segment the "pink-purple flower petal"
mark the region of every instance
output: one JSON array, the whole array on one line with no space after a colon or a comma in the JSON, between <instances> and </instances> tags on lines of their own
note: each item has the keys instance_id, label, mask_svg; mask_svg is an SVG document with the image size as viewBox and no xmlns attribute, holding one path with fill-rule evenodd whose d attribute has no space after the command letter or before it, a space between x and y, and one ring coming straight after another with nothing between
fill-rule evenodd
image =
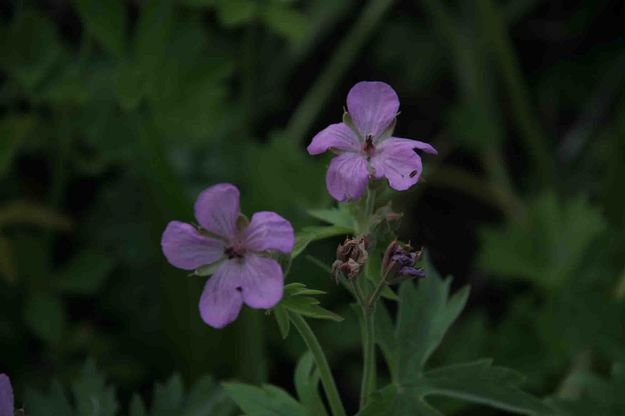
<instances>
[{"instance_id":1,"label":"pink-purple flower petal","mask_svg":"<svg viewBox=\"0 0 625 416\"><path fill-rule=\"evenodd\" d=\"M380 147L408 147L412 149L417 149L423 151L427 153L436 155L438 152L434 147L427 143L416 140L403 138L391 137L380 143Z\"/></svg>"},{"instance_id":2,"label":"pink-purple flower petal","mask_svg":"<svg viewBox=\"0 0 625 416\"><path fill-rule=\"evenodd\" d=\"M368 82L364 81L358 83L352 87L347 96L347 108L353 122L363 138L371 135L374 140L389 126L396 116L399 108L399 100L395 91L387 84L383 82Z\"/></svg>"},{"instance_id":3,"label":"pink-purple flower petal","mask_svg":"<svg viewBox=\"0 0 625 416\"><path fill-rule=\"evenodd\" d=\"M254 254L250 254L245 256L243 263L241 265L240 275L243 300L245 304L252 308L267 309L271 308L279 302L283 295L284 279L282 270L278 262L270 258L258 256Z\"/></svg>"},{"instance_id":4,"label":"pink-purple flower petal","mask_svg":"<svg viewBox=\"0 0 625 416\"><path fill-rule=\"evenodd\" d=\"M239 191L234 185L225 183L212 186L204 190L198 197L194 206L195 216L199 224L208 231L222 237L227 240L231 241L235 239L237 235L237 219L240 212L240 196Z\"/></svg>"},{"instance_id":5,"label":"pink-purple flower petal","mask_svg":"<svg viewBox=\"0 0 625 416\"><path fill-rule=\"evenodd\" d=\"M223 328L237 318L243 303L241 270L242 267L240 259L232 259L226 261L220 265L211 278L208 279L201 296L199 306L200 314L204 322L214 328Z\"/></svg>"},{"instance_id":6,"label":"pink-purple flower petal","mask_svg":"<svg viewBox=\"0 0 625 416\"><path fill-rule=\"evenodd\" d=\"M340 201L354 200L360 198L366 190L368 181L368 169L366 157L362 154L354 153L345 153L336 157L331 160L326 176L326 183L327 189L331 196Z\"/></svg>"},{"instance_id":7,"label":"pink-purple flower petal","mask_svg":"<svg viewBox=\"0 0 625 416\"><path fill-rule=\"evenodd\" d=\"M348 151L359 152L361 145L360 140L354 131L350 127L343 123L338 123L330 125L313 137L312 141L307 148L308 153L312 155L317 155L325 152L331 149L336 149L340 151Z\"/></svg>"},{"instance_id":8,"label":"pink-purple flower petal","mask_svg":"<svg viewBox=\"0 0 625 416\"><path fill-rule=\"evenodd\" d=\"M211 264L223 257L225 247L223 242L217 239L202 235L196 228L189 224L177 221L171 221L167 226L162 236L161 244L162 250L169 263L178 268L185 270L194 270L205 265Z\"/></svg>"},{"instance_id":9,"label":"pink-purple flower petal","mask_svg":"<svg viewBox=\"0 0 625 416\"><path fill-rule=\"evenodd\" d=\"M377 152L371 160L371 164L376 178L386 177L391 188L399 191L403 191L408 189L418 181L422 171L422 164L420 156L410 147L406 146L394 146L388 145L386 146L380 146L377 150Z\"/></svg>"},{"instance_id":10,"label":"pink-purple flower petal","mask_svg":"<svg viewBox=\"0 0 625 416\"><path fill-rule=\"evenodd\" d=\"M9 377L5 374L0 374L0 416L14 416L14 399L12 386Z\"/></svg>"},{"instance_id":11,"label":"pink-purple flower petal","mask_svg":"<svg viewBox=\"0 0 625 416\"><path fill-rule=\"evenodd\" d=\"M278 251L284 253L290 253L293 248L295 240L293 228L288 221L276 213L267 211L262 211L254 214L251 219L250 223L245 231L244 238L244 245L246 249L256 252L271 251Z\"/></svg>"}]
</instances>

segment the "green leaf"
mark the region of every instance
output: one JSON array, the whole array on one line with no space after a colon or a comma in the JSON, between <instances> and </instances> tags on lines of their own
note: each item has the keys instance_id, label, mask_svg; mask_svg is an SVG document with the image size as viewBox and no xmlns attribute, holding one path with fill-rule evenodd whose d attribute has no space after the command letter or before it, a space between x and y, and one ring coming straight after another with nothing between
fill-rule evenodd
<instances>
[{"instance_id":1,"label":"green leaf","mask_svg":"<svg viewBox=\"0 0 625 416\"><path fill-rule=\"evenodd\" d=\"M290 321L288 316L288 312L284 306L278 305L273 309L274 316L278 325L279 330L281 335L283 339L287 339L290 329Z\"/></svg>"},{"instance_id":2,"label":"green leaf","mask_svg":"<svg viewBox=\"0 0 625 416\"><path fill-rule=\"evenodd\" d=\"M512 220L502 229L487 229L482 232L483 250L480 257L480 264L488 271L501 276L521 278L535 283L549 289L559 289L577 276L580 268L595 242L606 228L605 222L598 209L590 205L586 199L582 197L564 201L559 201L554 193L547 193L531 202L525 220Z\"/></svg>"},{"instance_id":3,"label":"green leaf","mask_svg":"<svg viewBox=\"0 0 625 416\"><path fill-rule=\"evenodd\" d=\"M77 416L115 416L118 409L118 405L113 388L107 386L104 376L98 371L94 362L90 359L84 366L80 376L72 385L72 391L74 396Z\"/></svg>"},{"instance_id":4,"label":"green leaf","mask_svg":"<svg viewBox=\"0 0 625 416\"><path fill-rule=\"evenodd\" d=\"M212 377L204 376L197 380L189 393L183 410L180 416L228 416L232 415L235 405L227 396L225 392L220 386L216 384Z\"/></svg>"},{"instance_id":5,"label":"green leaf","mask_svg":"<svg viewBox=\"0 0 625 416\"><path fill-rule=\"evenodd\" d=\"M26 390L25 401L27 410L29 416L48 416L52 415L57 416L76 416L65 394L61 385L56 381L54 381L49 392L46 393L33 390ZM138 415L130 415L134 416Z\"/></svg>"},{"instance_id":6,"label":"green leaf","mask_svg":"<svg viewBox=\"0 0 625 416\"><path fill-rule=\"evenodd\" d=\"M10 283L14 283L17 279L18 276L13 251L10 240L4 236L0 235L0 276Z\"/></svg>"},{"instance_id":7,"label":"green leaf","mask_svg":"<svg viewBox=\"0 0 625 416\"><path fill-rule=\"evenodd\" d=\"M163 45L155 46L161 49L166 59L152 61L157 67L150 68L146 65L145 94L150 110L150 117L161 134L167 138L193 139L206 145L207 138L214 138L229 115L230 108L226 85L223 81L233 72L233 60L227 55L218 39L211 34L199 15L184 15L173 21L170 39Z\"/></svg>"},{"instance_id":8,"label":"green leaf","mask_svg":"<svg viewBox=\"0 0 625 416\"><path fill-rule=\"evenodd\" d=\"M173 27L174 19L174 2L170 0L152 0L143 4L140 13L133 42L136 57L142 70L146 70L153 69L164 55L163 45L168 42Z\"/></svg>"},{"instance_id":9,"label":"green leaf","mask_svg":"<svg viewBox=\"0 0 625 416\"><path fill-rule=\"evenodd\" d=\"M484 360L425 371L425 365L432 354L439 346L446 332L460 314L467 300L469 292L467 286L450 296L451 279L442 279L426 256L426 277L418 282L418 286L411 282L406 282L401 286L398 316L396 327L393 331L391 318L383 303L377 305L374 318L376 329L376 339L391 370L392 384L372 395L368 406L358 416L388 415L393 416L408 415L441 416L439 412L426 402L427 396L442 396L482 404L516 413L531 415L542 413L551 410L539 400L519 389L523 377L511 370L492 366L492 360Z\"/></svg>"},{"instance_id":10,"label":"green leaf","mask_svg":"<svg viewBox=\"0 0 625 416\"><path fill-rule=\"evenodd\" d=\"M78 60L76 61L68 60L70 61L63 61L52 73L50 77L45 79L40 91L37 91L37 99L50 105L71 105L82 106L87 105L88 100L92 98L94 94L101 94L97 89L97 84L93 81L104 74L108 75L109 68L100 68L92 73L92 68L88 67L84 62Z\"/></svg>"},{"instance_id":11,"label":"green leaf","mask_svg":"<svg viewBox=\"0 0 625 416\"><path fill-rule=\"evenodd\" d=\"M154 391L154 401L151 413L152 416L166 416L178 413L183 404L184 396L184 389L181 377L178 375L173 375L165 384L156 383Z\"/></svg>"},{"instance_id":12,"label":"green leaf","mask_svg":"<svg viewBox=\"0 0 625 416\"><path fill-rule=\"evenodd\" d=\"M301 254L311 242L333 237L345 235L353 233L353 230L349 228L341 226L309 226L296 233L296 242L291 256L294 258Z\"/></svg>"},{"instance_id":13,"label":"green leaf","mask_svg":"<svg viewBox=\"0 0 625 416\"><path fill-rule=\"evenodd\" d=\"M267 27L276 33L286 38L293 43L297 43L303 41L306 37L310 29L309 22L306 17L299 11L286 4L275 2L271 2L262 9L260 16Z\"/></svg>"},{"instance_id":14,"label":"green leaf","mask_svg":"<svg viewBox=\"0 0 625 416\"><path fill-rule=\"evenodd\" d=\"M431 395L439 395L454 398L485 405L515 413L531 415L550 411L549 407L533 396L520 390L519 386L525 378L515 371L505 368L492 366L492 360L484 359L478 361L435 369L424 373L416 388L422 398Z\"/></svg>"},{"instance_id":15,"label":"green leaf","mask_svg":"<svg viewBox=\"0 0 625 416\"><path fill-rule=\"evenodd\" d=\"M326 294L326 292L320 290L312 289L307 288L305 284L297 282L289 283L289 284L285 285L284 292L284 297L289 297L301 295L313 295L313 296Z\"/></svg>"},{"instance_id":16,"label":"green leaf","mask_svg":"<svg viewBox=\"0 0 625 416\"><path fill-rule=\"evenodd\" d=\"M315 209L306 211L308 214L315 218L335 226L341 227L352 230L352 234L356 227L357 220L350 211L348 206L345 204L339 204L338 208L324 209Z\"/></svg>"},{"instance_id":17,"label":"green leaf","mask_svg":"<svg viewBox=\"0 0 625 416\"><path fill-rule=\"evenodd\" d=\"M568 388L560 389L559 396L548 399L547 403L556 410L555 415L560 416L585 416L589 415L618 416L625 414L625 397L623 393L625 389L625 362L619 362L612 365L611 377L604 377L586 370L582 370L575 372L570 375L574 385L570 392Z\"/></svg>"},{"instance_id":18,"label":"green leaf","mask_svg":"<svg viewBox=\"0 0 625 416\"><path fill-rule=\"evenodd\" d=\"M397 377L396 371L397 365L396 361L397 341L395 334L395 330L392 319L384 303L380 301L376 306L374 312L374 319L376 343L379 345L393 379Z\"/></svg>"},{"instance_id":19,"label":"green leaf","mask_svg":"<svg viewBox=\"0 0 625 416\"><path fill-rule=\"evenodd\" d=\"M29 115L16 115L7 115L0 123L0 177L4 176L10 168L13 160L16 155L21 144L34 130L37 121L36 117Z\"/></svg>"},{"instance_id":20,"label":"green leaf","mask_svg":"<svg viewBox=\"0 0 625 416\"><path fill-rule=\"evenodd\" d=\"M469 288L465 287L450 297L451 278L442 279L427 257L425 264L426 277L420 280L417 287L411 282L403 284L400 289L400 306L398 316L396 334L398 348L396 374L399 381L408 382L416 377L423 369L428 359L441 342L446 332L459 315L467 301L469 293Z\"/></svg>"},{"instance_id":21,"label":"green leaf","mask_svg":"<svg viewBox=\"0 0 625 416\"><path fill-rule=\"evenodd\" d=\"M145 408L145 406L142 399L136 393L132 398L129 413L130 411L130 416L148 416L148 414Z\"/></svg>"},{"instance_id":22,"label":"green leaf","mask_svg":"<svg viewBox=\"0 0 625 416\"><path fill-rule=\"evenodd\" d=\"M553 415L551 408L538 399L520 390L519 385L523 379L516 371L498 367L493 367L490 360L481 360L475 362L445 367L426 372L417 380L408 384L392 384L372 395L370 404L357 416L367 416L386 415L390 416L411 415L438 416L443 415L426 403L426 398L430 396L440 396L458 399L484 405L514 413L528 415Z\"/></svg>"},{"instance_id":23,"label":"green leaf","mask_svg":"<svg viewBox=\"0 0 625 416\"><path fill-rule=\"evenodd\" d=\"M127 28L127 16L125 4L122 0L108 0L104 2L100 0L75 0L78 13L86 29L103 47L103 48L116 57L121 57L124 53L126 40L125 35Z\"/></svg>"},{"instance_id":24,"label":"green leaf","mask_svg":"<svg viewBox=\"0 0 625 416\"><path fill-rule=\"evenodd\" d=\"M181 4L185 6L195 8L195 7L199 8L210 7L214 6L217 4L218 0L181 0Z\"/></svg>"},{"instance_id":25,"label":"green leaf","mask_svg":"<svg viewBox=\"0 0 625 416\"><path fill-rule=\"evenodd\" d=\"M253 204L270 208L292 219L298 231L305 222L305 208L321 204L329 199L323 180L325 165L303 153L297 143L279 132L271 135L269 142L261 144L251 140L244 148L244 163L238 171L241 179L246 181L252 188L260 191L248 196L248 204ZM267 206L267 201L271 201L271 206Z\"/></svg>"},{"instance_id":26,"label":"green leaf","mask_svg":"<svg viewBox=\"0 0 625 416\"><path fill-rule=\"evenodd\" d=\"M50 294L34 294L28 300L25 305L24 312L24 320L33 333L44 341L54 346L58 346L63 336L66 323L66 316L63 304L59 298Z\"/></svg>"},{"instance_id":27,"label":"green leaf","mask_svg":"<svg viewBox=\"0 0 625 416\"><path fill-rule=\"evenodd\" d=\"M130 61L125 61L119 65L114 87L120 106L126 111L134 110L140 103L144 93L144 76L137 64Z\"/></svg>"},{"instance_id":28,"label":"green leaf","mask_svg":"<svg viewBox=\"0 0 625 416\"><path fill-rule=\"evenodd\" d=\"M70 219L47 208L47 207L30 202L17 200L8 202L0 206L0 228L12 225L33 225L41 227L63 230L69 230L73 224Z\"/></svg>"},{"instance_id":29,"label":"green leaf","mask_svg":"<svg viewBox=\"0 0 625 416\"><path fill-rule=\"evenodd\" d=\"M237 26L251 21L256 15L259 5L253 0L219 0L218 7L218 16L223 25L228 26Z\"/></svg>"},{"instance_id":30,"label":"green leaf","mask_svg":"<svg viewBox=\"0 0 625 416\"><path fill-rule=\"evenodd\" d=\"M319 306L319 301L314 296L321 295L326 292L307 288L303 283L292 283L285 286L283 297L278 306L282 308L284 312L291 311L309 317L319 319L327 319L337 321L341 321L344 319L338 315ZM283 324L283 328L288 335L288 324ZM288 319L285 315L278 318L276 315L276 319Z\"/></svg>"},{"instance_id":31,"label":"green leaf","mask_svg":"<svg viewBox=\"0 0 625 416\"><path fill-rule=\"evenodd\" d=\"M25 9L18 12L2 42L1 57L2 66L27 90L33 90L40 85L51 72L61 57L63 51L56 28L49 18L32 9Z\"/></svg>"},{"instance_id":32,"label":"green leaf","mask_svg":"<svg viewBox=\"0 0 625 416\"><path fill-rule=\"evenodd\" d=\"M102 253L88 249L75 256L57 275L56 280L56 284L59 289L71 293L85 295L94 294L99 290L106 279L110 274L114 266L113 260L108 256Z\"/></svg>"},{"instance_id":33,"label":"green leaf","mask_svg":"<svg viewBox=\"0 0 625 416\"><path fill-rule=\"evenodd\" d=\"M152 84L154 75L159 69L159 67L167 56L167 46L170 41L175 21L174 1L170 0L151 0L144 3L140 13L133 42L134 52L136 63L136 71L140 77L137 81Z\"/></svg>"},{"instance_id":34,"label":"green leaf","mask_svg":"<svg viewBox=\"0 0 625 416\"><path fill-rule=\"evenodd\" d=\"M200 377L186 395L181 378L175 374L164 384L156 384L154 388L152 407L148 409L139 395L133 395L129 407L129 416L233 416L234 404L227 396L224 390L209 376ZM55 382L50 393L42 393L28 390L26 394L25 406L29 415L38 416L113 416L118 414L118 407L113 388L107 386L103 375L99 373L93 361L88 361L72 387L74 395L75 409L69 403L61 386Z\"/></svg>"},{"instance_id":35,"label":"green leaf","mask_svg":"<svg viewBox=\"0 0 625 416\"><path fill-rule=\"evenodd\" d=\"M395 301L399 301L399 296L388 286L387 286L382 289L381 295L383 298Z\"/></svg>"},{"instance_id":36,"label":"green leaf","mask_svg":"<svg viewBox=\"0 0 625 416\"><path fill-rule=\"evenodd\" d=\"M280 303L285 309L311 318L320 319L326 319L339 322L343 320L342 317L318 305L320 303L316 298L304 296L293 296L295 297L285 298Z\"/></svg>"},{"instance_id":37,"label":"green leaf","mask_svg":"<svg viewBox=\"0 0 625 416\"><path fill-rule=\"evenodd\" d=\"M130 416L169 416L173 415L182 416L231 416L234 406L225 393L214 381L212 377L204 376L197 380L189 392L185 394L182 379L175 374L164 384L157 383L154 388L152 405L150 410L146 412L146 407L138 396L133 397L130 410Z\"/></svg>"},{"instance_id":38,"label":"green leaf","mask_svg":"<svg viewBox=\"0 0 625 416\"><path fill-rule=\"evenodd\" d=\"M477 106L470 100L465 100L466 102L461 102L452 107L449 116L450 133L458 142L469 150L482 150L488 148L494 142L501 141L502 136L497 124L493 120L486 108L481 106Z\"/></svg>"},{"instance_id":39,"label":"green leaf","mask_svg":"<svg viewBox=\"0 0 625 416\"><path fill-rule=\"evenodd\" d=\"M224 383L223 386L228 394L247 416L308 416L305 408L301 405L286 392L278 387L267 385L260 387L239 383Z\"/></svg>"},{"instance_id":40,"label":"green leaf","mask_svg":"<svg viewBox=\"0 0 625 416\"><path fill-rule=\"evenodd\" d=\"M404 416L408 415L413 416L445 416L408 390L394 384L391 384L385 388L372 394L369 404L362 410L356 416Z\"/></svg>"},{"instance_id":41,"label":"green leaf","mask_svg":"<svg viewBox=\"0 0 625 416\"><path fill-rule=\"evenodd\" d=\"M322 416L327 415L327 413L319 393L319 387L320 377L316 368L312 354L308 351L301 357L296 366L294 377L294 383L300 403L306 408L309 416Z\"/></svg>"}]
</instances>

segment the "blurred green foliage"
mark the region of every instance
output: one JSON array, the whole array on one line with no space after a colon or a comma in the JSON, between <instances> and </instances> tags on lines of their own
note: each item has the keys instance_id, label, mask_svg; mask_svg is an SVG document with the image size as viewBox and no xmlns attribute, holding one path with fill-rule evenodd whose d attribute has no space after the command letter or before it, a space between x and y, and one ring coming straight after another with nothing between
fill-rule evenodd
<instances>
[{"instance_id":1,"label":"blurred green foliage","mask_svg":"<svg viewBox=\"0 0 625 416\"><path fill-rule=\"evenodd\" d=\"M550 396L564 414L622 415L622 367L625 360L625 217L622 180L625 176L625 43L619 20L620 3L583 0L569 4L531 0L409 1L167 0L49 1L21 0L1 5L0 50L0 277L0 370L10 373L16 382L18 397L30 397L34 406L57 406L59 415L74 414L59 384L48 394L25 394L25 386L44 386L52 375L73 388L78 415L85 392L93 389L109 413L128 408L130 393L179 371L189 383L202 374L289 385L290 368L301 353L301 344L293 335L281 343L277 326L259 312L246 311L238 322L224 331L214 331L201 324L196 307L203 280L186 276L165 263L159 248L160 234L169 219L192 220L192 199L203 187L222 180L238 184L246 211L273 210L289 218L309 243L291 267L292 278L327 292L323 306L343 316L353 314L326 272L336 244L315 242L322 235L340 235L348 229L339 212L319 210L330 206L323 179L327 161L308 157L303 146L317 130L339 119L345 93L356 80L377 79L389 82L399 92L404 116L397 130L404 137L426 138L440 150L440 157L425 159L425 181L398 201L405 213L401 235L428 246L440 270L452 271L475 287L467 308L431 361L438 366L485 356L528 375L527 387L541 396ZM314 323L347 397L357 400L358 336L354 318L339 322ZM157 390L179 408L146 412L138 399L133 400L130 415L205 414L184 403L180 378ZM94 374L76 375L88 355L94 358L123 394L120 406ZM448 401L443 409L456 414L488 414ZM314 217L335 225L320 225L306 214L312 208Z\"/></svg>"}]
</instances>

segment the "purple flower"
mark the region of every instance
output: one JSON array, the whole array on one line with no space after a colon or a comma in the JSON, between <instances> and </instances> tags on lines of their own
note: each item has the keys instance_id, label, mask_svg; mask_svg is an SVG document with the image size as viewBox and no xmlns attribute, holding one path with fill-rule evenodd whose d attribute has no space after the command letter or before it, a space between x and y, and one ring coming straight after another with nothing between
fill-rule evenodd
<instances>
[{"instance_id":1,"label":"purple flower","mask_svg":"<svg viewBox=\"0 0 625 416\"><path fill-rule=\"evenodd\" d=\"M14 416L14 399L12 386L9 377L5 374L0 374L0 416Z\"/></svg>"},{"instance_id":2,"label":"purple flower","mask_svg":"<svg viewBox=\"0 0 625 416\"><path fill-rule=\"evenodd\" d=\"M307 148L308 154L315 155L331 150L339 155L331 161L326 177L327 191L338 201L354 200L362 196L366 189L369 177L377 179L385 177L393 189L400 191L408 189L418 181L422 171L421 159L414 149L436 154L436 150L429 144L419 141L391 136L399 106L397 93L388 84L381 82L358 82L349 92L347 98L347 110L352 122L332 124L318 133Z\"/></svg>"},{"instance_id":3,"label":"purple flower","mask_svg":"<svg viewBox=\"0 0 625 416\"><path fill-rule=\"evenodd\" d=\"M255 213L249 222L240 212L239 191L233 184L219 184L208 188L199 195L194 207L196 218L201 228L177 221L169 222L163 234L161 244L164 255L173 266L186 270L196 270L208 266L215 271L207 282L201 296L199 308L202 319L211 327L222 328L237 318L243 303L253 308L269 309L278 303L283 293L283 272L277 261L269 257L270 252L291 253L294 243L294 232L290 223L274 212L263 211Z\"/></svg>"}]
</instances>

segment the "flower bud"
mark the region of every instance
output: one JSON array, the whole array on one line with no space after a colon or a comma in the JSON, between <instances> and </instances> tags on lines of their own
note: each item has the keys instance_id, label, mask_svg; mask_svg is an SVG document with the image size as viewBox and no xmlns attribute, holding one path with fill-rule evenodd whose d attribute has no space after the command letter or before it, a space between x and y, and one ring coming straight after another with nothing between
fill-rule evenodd
<instances>
[{"instance_id":1,"label":"flower bud","mask_svg":"<svg viewBox=\"0 0 625 416\"><path fill-rule=\"evenodd\" d=\"M422 254L421 250L416 250L409 244L404 244L400 243L395 239L387 248L384 255L382 265L382 273L385 279L389 284L398 283L402 281L414 278L420 278L425 277L424 269L416 267L416 263L420 260Z\"/></svg>"},{"instance_id":2,"label":"flower bud","mask_svg":"<svg viewBox=\"0 0 625 416\"><path fill-rule=\"evenodd\" d=\"M336 255L337 259L332 266L332 273L335 279L339 279L339 272L343 275L351 279L355 279L361 274L368 259L368 254L367 249L368 243L366 237L361 237L357 239L346 239L344 243L338 245Z\"/></svg>"}]
</instances>

